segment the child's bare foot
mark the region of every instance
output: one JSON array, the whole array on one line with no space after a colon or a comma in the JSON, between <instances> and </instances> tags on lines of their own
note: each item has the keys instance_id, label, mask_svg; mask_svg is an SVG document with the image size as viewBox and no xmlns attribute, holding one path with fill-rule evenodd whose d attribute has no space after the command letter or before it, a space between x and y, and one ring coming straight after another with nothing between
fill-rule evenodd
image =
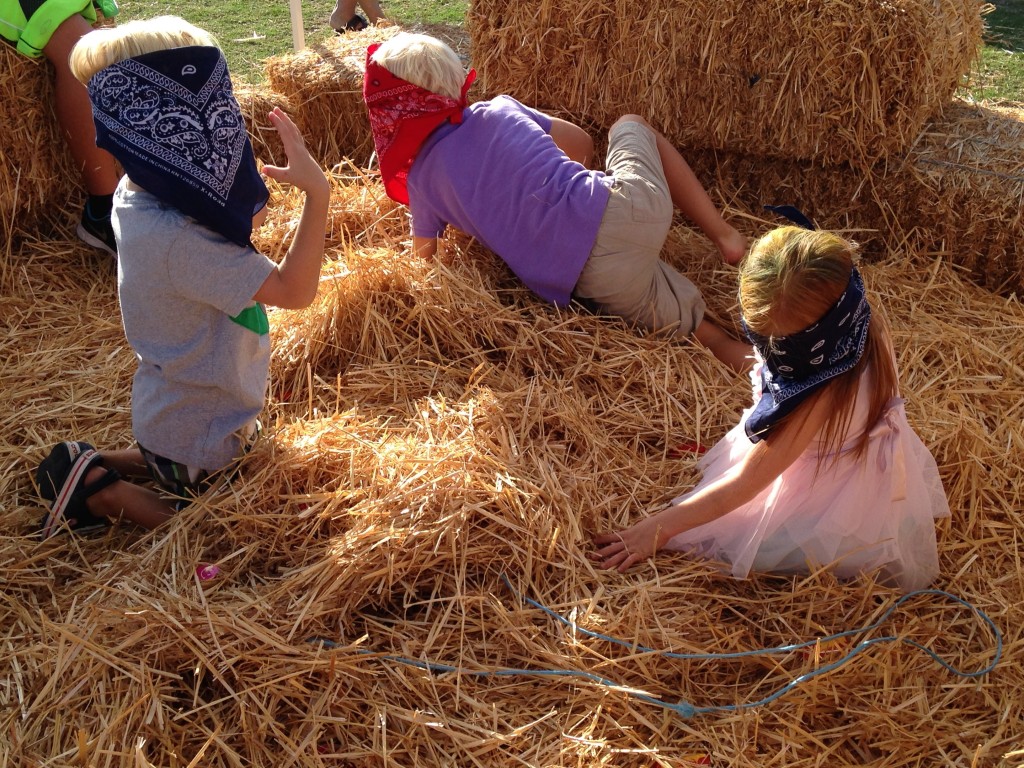
<instances>
[{"instance_id":1,"label":"child's bare foot","mask_svg":"<svg viewBox=\"0 0 1024 768\"><path fill-rule=\"evenodd\" d=\"M746 253L748 248L748 239L734 228L730 227L720 237L716 238L715 243L721 254L725 262L730 265L736 265L742 260Z\"/></svg>"}]
</instances>

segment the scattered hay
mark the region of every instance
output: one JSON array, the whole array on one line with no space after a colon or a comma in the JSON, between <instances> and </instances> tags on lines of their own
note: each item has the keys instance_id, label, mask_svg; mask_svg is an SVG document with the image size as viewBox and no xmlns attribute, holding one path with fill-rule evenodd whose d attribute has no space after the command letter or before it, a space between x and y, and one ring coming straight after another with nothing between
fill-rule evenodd
<instances>
[{"instance_id":1,"label":"scattered hay","mask_svg":"<svg viewBox=\"0 0 1024 768\"><path fill-rule=\"evenodd\" d=\"M830 765L1012 765L1022 745L1024 671L1021 456L1024 451L1024 351L1018 338L1024 317L1019 301L984 291L963 278L968 269L1000 274L995 261L953 267L950 252L962 228L940 229L922 206L932 194L936 219L978 221L963 237L996 243L981 223L1010 218L1006 231L1019 238L1019 172L1012 156L1016 113L959 106L926 131L903 164L891 159L886 194L841 169L772 161L719 152L719 189L750 233L762 231L761 202L792 202L856 237L895 221L909 223L862 269L871 292L892 321L909 418L938 461L954 516L939 524L941 575L938 584L989 613L1004 632L1004 662L976 680L955 677L906 644L884 645L756 710L684 718L630 693L701 706L749 704L850 650L860 636L770 658L689 663L628 650L580 630L683 653L734 652L787 644L871 624L896 597L869 577L842 584L826 573L732 581L707 563L667 554L624 575L596 571L587 557L591 533L633 521L696 480L696 456L678 450L685 443L711 444L729 428L749 395L747 385L703 350L533 298L481 245L453 234L444 258L425 262L410 253L405 215L340 139L339 116L365 118L360 95L362 51L380 29L346 38L358 51L358 88L336 92L345 57L330 43L303 64L321 80L284 101L322 152L357 159L333 171L327 259L319 295L309 310L271 313L274 354L265 433L230 490L210 493L162 529L147 535L125 523L91 537L32 538L42 512L30 475L50 444L72 437L115 448L131 442L129 402L134 359L123 340L111 265L75 242L9 241L0 266L0 308L7 322L0 338L0 499L0 562L6 593L0 604L0 765L239 766L507 765L624 766L715 764L772 768ZM921 643L960 667L979 669L991 660L993 640L975 618L929 596L908 602L881 631ZM703 287L712 315L735 329L735 271L720 264L707 240L675 226L664 254ZM290 243L302 194L271 183L271 216L254 240L278 260ZM505 669L591 673L622 687L579 676L519 674L498 677L430 673L428 661L471 672ZM243 102L261 140L258 113L279 96L254 93ZM1008 190L1016 193L1017 219L987 201ZM638 5L631 34L650 34L654 16ZM553 37L561 34L552 2L538 6ZM586 21L597 40L607 22L605 8ZM558 622L524 599L536 599L573 623ZM346 129L368 141L366 124Z\"/></svg>"},{"instance_id":2,"label":"scattered hay","mask_svg":"<svg viewBox=\"0 0 1024 768\"><path fill-rule=\"evenodd\" d=\"M549 0L538 5L507 0L485 0L471 4L467 18L475 62L487 94L508 93L540 109L562 109L607 128L621 113L641 113L676 144L787 158L812 159L821 164L851 163L866 166L909 147L928 119L943 110L978 54L982 31L981 6L973 0L873 0L851 4L820 0L798 3L770 0L700 3L672 0L643 4L603 0Z\"/></svg>"},{"instance_id":3,"label":"scattered hay","mask_svg":"<svg viewBox=\"0 0 1024 768\"><path fill-rule=\"evenodd\" d=\"M741 651L793 642L870 624L896 597L869 578L841 584L827 573L734 581L705 563L668 554L623 576L596 571L587 558L590 534L635 519L696 479L695 456L675 452L682 442L712 443L728 429L748 396L748 386L701 349L628 329L619 321L551 307L530 296L491 253L453 236L444 260L422 261L410 255L399 211L382 210L375 179L334 178L351 218L340 211L319 297L310 310L272 313L274 382L262 439L230 491L211 494L149 536L125 524L95 536L37 542L30 536L41 514L29 477L48 444L72 436L113 447L129 442L128 394L134 362L121 337L112 277L75 244L31 244L0 272L0 307L13 321L0 341L6 383L0 390L0 521L9 533L0 545L6 599L0 605L0 764L278 766L464 765L687 766L702 757L735 766L1014 764L1002 756L1020 747L1023 681L1020 454L1023 447L1021 305L974 287L944 261L917 256L864 265L865 279L892 322L911 422L936 455L954 514L940 525L941 586L986 610L1005 632L1004 662L977 681L954 677L908 645L884 645L756 710L685 718L629 694L629 690L698 706L751 702L850 649L859 637L767 659L687 663L627 650L555 621L522 598L536 599L581 628L676 652ZM991 659L992 639L973 617L927 596L907 604L881 632L916 640L964 668L981 668ZM712 312L728 321L734 310L734 271L720 265L707 241L677 226L665 254L704 287ZM627 687L614 690L582 677L519 675L492 677L429 673L425 661L481 672L498 668L589 672ZM259 237L285 248L295 199L274 189L276 213ZM215 563L220 573L205 581L196 568Z\"/></svg>"}]
</instances>

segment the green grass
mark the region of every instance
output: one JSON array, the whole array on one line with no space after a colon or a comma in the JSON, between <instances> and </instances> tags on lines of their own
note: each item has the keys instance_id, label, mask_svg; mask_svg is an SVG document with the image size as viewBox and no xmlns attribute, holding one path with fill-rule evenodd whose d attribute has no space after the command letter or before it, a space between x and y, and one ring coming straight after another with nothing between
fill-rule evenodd
<instances>
[{"instance_id":1,"label":"green grass","mask_svg":"<svg viewBox=\"0 0 1024 768\"><path fill-rule=\"evenodd\" d=\"M994 99L1024 102L1024 0L1002 0L986 18L986 44L982 52L978 70L972 79L970 92L977 99Z\"/></svg>"},{"instance_id":2,"label":"green grass","mask_svg":"<svg viewBox=\"0 0 1024 768\"><path fill-rule=\"evenodd\" d=\"M973 75L968 91L976 100L1002 100L1016 102L1024 102L1024 52L1015 52L988 45L983 49L977 72Z\"/></svg>"},{"instance_id":3,"label":"green grass","mask_svg":"<svg viewBox=\"0 0 1024 768\"><path fill-rule=\"evenodd\" d=\"M262 60L292 50L292 35L288 0L272 0L256 4L248 0L182 0L172 3L167 0L131 0L121 5L118 21L168 14L177 15L214 34L224 50L232 73L252 83L264 80ZM382 0L382 6L389 17L399 23L462 24L469 0ZM307 46L334 35L328 24L328 18L334 7L334 0L303 0L302 7L304 32Z\"/></svg>"},{"instance_id":4,"label":"green grass","mask_svg":"<svg viewBox=\"0 0 1024 768\"><path fill-rule=\"evenodd\" d=\"M180 0L173 4L165 0L131 0L123 4L120 17L124 20L170 13L179 15L215 34L223 47L233 74L254 83L264 79L262 62L265 58L292 50L292 39L288 0L254 3L244 0ZM966 91L975 98L1024 102L1024 0L1001 0L986 18L987 34L980 61ZM401 24L461 24L470 0L382 0L383 8L390 18ZM313 45L334 34L327 22L335 0L304 0L302 5L306 45Z\"/></svg>"}]
</instances>

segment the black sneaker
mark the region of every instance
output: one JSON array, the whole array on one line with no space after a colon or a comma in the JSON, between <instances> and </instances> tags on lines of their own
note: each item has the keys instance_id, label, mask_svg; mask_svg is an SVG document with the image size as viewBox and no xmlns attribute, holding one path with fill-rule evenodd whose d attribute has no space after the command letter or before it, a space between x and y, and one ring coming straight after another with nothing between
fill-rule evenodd
<instances>
[{"instance_id":1,"label":"black sneaker","mask_svg":"<svg viewBox=\"0 0 1024 768\"><path fill-rule=\"evenodd\" d=\"M117 257L117 246L109 213L105 217L93 218L88 201L83 209L81 220L76 231L79 238L87 244L105 251L115 258Z\"/></svg>"},{"instance_id":2,"label":"black sneaker","mask_svg":"<svg viewBox=\"0 0 1024 768\"><path fill-rule=\"evenodd\" d=\"M340 35L346 32L353 32L365 30L369 26L368 21L358 14L355 14L346 24L344 30L337 30Z\"/></svg>"}]
</instances>

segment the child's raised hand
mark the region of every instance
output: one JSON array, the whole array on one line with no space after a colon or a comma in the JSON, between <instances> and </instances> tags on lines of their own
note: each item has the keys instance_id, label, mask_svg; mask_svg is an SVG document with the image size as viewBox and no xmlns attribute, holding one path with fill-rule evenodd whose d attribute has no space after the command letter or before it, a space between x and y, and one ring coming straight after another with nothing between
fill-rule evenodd
<instances>
[{"instance_id":1,"label":"child's raised hand","mask_svg":"<svg viewBox=\"0 0 1024 768\"><path fill-rule=\"evenodd\" d=\"M329 185L322 169L319 164L310 154L305 146L303 136L290 118L279 107L275 107L269 114L270 121L281 138L288 162L286 167L266 165L262 169L265 175L279 182L290 184L306 192L318 190L329 191Z\"/></svg>"}]
</instances>

